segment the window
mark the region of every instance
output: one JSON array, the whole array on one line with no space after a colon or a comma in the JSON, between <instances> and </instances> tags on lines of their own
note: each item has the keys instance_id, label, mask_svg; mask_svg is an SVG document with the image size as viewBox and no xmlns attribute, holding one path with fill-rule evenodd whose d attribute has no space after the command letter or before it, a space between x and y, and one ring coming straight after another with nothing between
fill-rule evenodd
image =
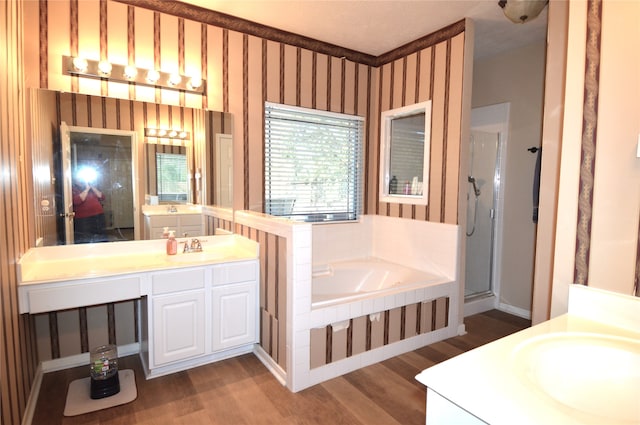
<instances>
[{"instance_id":1,"label":"window","mask_svg":"<svg viewBox=\"0 0 640 425\"><path fill-rule=\"evenodd\" d=\"M171 153L164 153L156 152L156 159L157 187L157 194L160 201L173 202L187 202L188 198L187 169L187 164L186 155Z\"/></svg>"},{"instance_id":2,"label":"window","mask_svg":"<svg viewBox=\"0 0 640 425\"><path fill-rule=\"evenodd\" d=\"M363 118L359 117L276 104L265 103L265 212L272 215L287 216L293 219L314 222L352 220L357 219L361 211L361 193Z\"/></svg>"}]
</instances>

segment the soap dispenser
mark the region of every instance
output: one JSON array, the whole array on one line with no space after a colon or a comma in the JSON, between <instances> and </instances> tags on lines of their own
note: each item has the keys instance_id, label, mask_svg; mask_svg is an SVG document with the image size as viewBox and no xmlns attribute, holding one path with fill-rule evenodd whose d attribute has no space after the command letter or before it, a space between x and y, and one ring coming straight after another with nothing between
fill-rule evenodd
<instances>
[{"instance_id":1,"label":"soap dispenser","mask_svg":"<svg viewBox=\"0 0 640 425\"><path fill-rule=\"evenodd\" d=\"M176 255L177 253L177 241L175 238L174 231L170 230L166 245L166 249L167 255Z\"/></svg>"},{"instance_id":2,"label":"soap dispenser","mask_svg":"<svg viewBox=\"0 0 640 425\"><path fill-rule=\"evenodd\" d=\"M162 238L164 239L168 239L169 235L169 229L168 227L164 227L163 229Z\"/></svg>"}]
</instances>

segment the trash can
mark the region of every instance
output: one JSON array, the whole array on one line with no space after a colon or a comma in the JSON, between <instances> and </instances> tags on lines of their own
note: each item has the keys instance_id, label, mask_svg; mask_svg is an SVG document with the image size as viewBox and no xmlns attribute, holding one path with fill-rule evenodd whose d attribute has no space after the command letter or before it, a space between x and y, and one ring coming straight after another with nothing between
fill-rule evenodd
<instances>
[{"instance_id":1,"label":"trash can","mask_svg":"<svg viewBox=\"0 0 640 425\"><path fill-rule=\"evenodd\" d=\"M117 360L117 347L112 344L97 347L91 350L90 355L91 378L90 383L90 395L91 399L99 399L111 396L118 393L120 389Z\"/></svg>"}]
</instances>

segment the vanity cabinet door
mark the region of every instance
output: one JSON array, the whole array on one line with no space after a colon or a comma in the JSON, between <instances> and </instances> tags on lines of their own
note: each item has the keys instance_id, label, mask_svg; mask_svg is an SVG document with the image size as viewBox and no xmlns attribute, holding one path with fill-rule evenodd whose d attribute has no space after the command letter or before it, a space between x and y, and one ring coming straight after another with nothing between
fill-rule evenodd
<instances>
[{"instance_id":1,"label":"vanity cabinet door","mask_svg":"<svg viewBox=\"0 0 640 425\"><path fill-rule=\"evenodd\" d=\"M217 351L256 342L257 329L256 322L258 308L257 303L257 288L256 282L240 283L217 286L212 289L212 350Z\"/></svg>"},{"instance_id":2,"label":"vanity cabinet door","mask_svg":"<svg viewBox=\"0 0 640 425\"><path fill-rule=\"evenodd\" d=\"M205 290L197 290L153 298L153 350L155 366L199 356L205 354Z\"/></svg>"}]
</instances>

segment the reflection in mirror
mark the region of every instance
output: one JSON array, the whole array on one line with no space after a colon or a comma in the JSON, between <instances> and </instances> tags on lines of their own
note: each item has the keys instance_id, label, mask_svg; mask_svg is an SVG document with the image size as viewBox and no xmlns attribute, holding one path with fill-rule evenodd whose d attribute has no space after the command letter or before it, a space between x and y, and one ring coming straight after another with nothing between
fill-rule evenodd
<instances>
[{"instance_id":1,"label":"reflection in mirror","mask_svg":"<svg viewBox=\"0 0 640 425\"><path fill-rule=\"evenodd\" d=\"M385 202L427 205L428 201L428 192L431 101L421 103L383 112L381 118L382 129L381 136L382 143L380 171L380 201Z\"/></svg>"},{"instance_id":2,"label":"reflection in mirror","mask_svg":"<svg viewBox=\"0 0 640 425\"><path fill-rule=\"evenodd\" d=\"M121 238L117 230L117 240L128 239L131 232L126 221L133 217L134 224L133 237L137 239L141 237L142 206L149 195L162 196L173 203L183 202L205 205L213 205L218 198L232 206L232 190L221 197L217 197L218 187L216 173L215 141L219 133L231 134L232 128L232 116L227 113L129 100L37 89L31 89L28 98L28 137L30 143L33 179L34 211L33 235L36 247L62 244L66 242L64 221L70 221L58 215L64 213L64 198L61 193L65 176L71 182L71 174L62 173L62 149L60 128L63 121L72 126L93 129L107 129L115 134L129 132L137 136L137 141L132 148L131 174L139 176L131 182L133 197L131 202L121 202L113 199L114 193L106 197L104 202L106 227L118 228L125 237ZM186 145L169 151L155 150L149 161L149 151L144 135L144 129L148 126L158 128L182 128L192 136ZM186 159L186 183L178 183L182 178L170 176L184 176L185 168L165 172L164 160L170 158L162 154L180 155L182 165ZM174 183L161 184L161 189L158 193L158 166L163 175L167 175ZM113 210L107 213L110 204L129 205L129 212ZM224 176L233 176L232 161L225 166ZM228 180L223 186L232 188L232 181ZM162 163L159 167L156 154L160 154ZM81 154L90 155L91 148ZM106 182L107 187L114 182Z\"/></svg>"},{"instance_id":3,"label":"reflection in mirror","mask_svg":"<svg viewBox=\"0 0 640 425\"><path fill-rule=\"evenodd\" d=\"M189 189L189 168L187 154L187 148L182 146L159 144L145 144L146 160L146 165L148 182L147 187L147 194L151 196L154 204L156 199L158 204L183 204L191 202L191 192Z\"/></svg>"},{"instance_id":4,"label":"reflection in mirror","mask_svg":"<svg viewBox=\"0 0 640 425\"><path fill-rule=\"evenodd\" d=\"M132 164L135 163L136 141L136 132L131 132L74 127L68 127L63 123L61 127L62 138L63 170L69 167L69 172L57 178L66 186L55 194L66 198L58 206L66 208L58 217L65 222L60 228L69 226L69 231L65 231L64 240L66 244L134 240L136 224L133 205L135 197L134 184L136 178ZM72 199L66 199L70 192Z\"/></svg>"}]
</instances>

